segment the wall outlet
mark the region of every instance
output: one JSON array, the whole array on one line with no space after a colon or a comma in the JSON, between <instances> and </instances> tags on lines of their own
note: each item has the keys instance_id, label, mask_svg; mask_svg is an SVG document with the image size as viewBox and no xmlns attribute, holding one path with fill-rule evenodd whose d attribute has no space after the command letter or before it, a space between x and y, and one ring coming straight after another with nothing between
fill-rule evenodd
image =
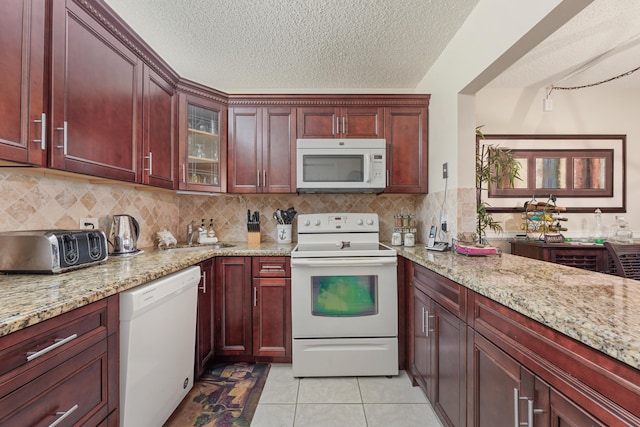
<instances>
[{"instance_id":1,"label":"wall outlet","mask_svg":"<svg viewBox=\"0 0 640 427\"><path fill-rule=\"evenodd\" d=\"M443 179L447 179L448 177L448 163L444 162L446 163L443 163Z\"/></svg>"},{"instance_id":2,"label":"wall outlet","mask_svg":"<svg viewBox=\"0 0 640 427\"><path fill-rule=\"evenodd\" d=\"M79 223L79 228L82 229L98 229L99 227L99 222L98 218L80 218Z\"/></svg>"}]
</instances>

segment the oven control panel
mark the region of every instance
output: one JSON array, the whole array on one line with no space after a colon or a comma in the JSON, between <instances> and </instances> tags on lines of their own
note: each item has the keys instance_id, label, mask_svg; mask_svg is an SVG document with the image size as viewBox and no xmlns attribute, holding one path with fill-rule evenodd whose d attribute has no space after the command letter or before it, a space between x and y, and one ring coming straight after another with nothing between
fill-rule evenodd
<instances>
[{"instance_id":1,"label":"oven control panel","mask_svg":"<svg viewBox=\"0 0 640 427\"><path fill-rule=\"evenodd\" d=\"M329 214L303 214L298 216L298 228L299 232L307 233L340 232L379 232L379 219L377 214L373 213L331 213Z\"/></svg>"}]
</instances>

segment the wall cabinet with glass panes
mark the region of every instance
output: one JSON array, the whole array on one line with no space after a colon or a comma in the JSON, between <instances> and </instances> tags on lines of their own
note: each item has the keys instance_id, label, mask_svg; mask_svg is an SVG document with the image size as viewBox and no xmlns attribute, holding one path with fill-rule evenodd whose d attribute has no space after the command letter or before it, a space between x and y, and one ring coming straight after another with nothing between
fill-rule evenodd
<instances>
[{"instance_id":1,"label":"wall cabinet with glass panes","mask_svg":"<svg viewBox=\"0 0 640 427\"><path fill-rule=\"evenodd\" d=\"M180 97L180 144L179 189L184 190L215 192L226 192L226 168L227 132L226 128L227 118L227 108L225 104L217 101L215 95L210 98L181 92Z\"/></svg>"}]
</instances>

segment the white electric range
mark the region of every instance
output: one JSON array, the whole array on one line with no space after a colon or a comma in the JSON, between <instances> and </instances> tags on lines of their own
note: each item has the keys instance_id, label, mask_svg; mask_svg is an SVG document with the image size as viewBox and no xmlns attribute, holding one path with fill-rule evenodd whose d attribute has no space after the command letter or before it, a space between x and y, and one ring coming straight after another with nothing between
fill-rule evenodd
<instances>
[{"instance_id":1,"label":"white electric range","mask_svg":"<svg viewBox=\"0 0 640 427\"><path fill-rule=\"evenodd\" d=\"M298 244L291 253L292 291L293 373L295 377L316 376L355 376L398 375L397 254L395 250L379 242L379 219L376 213L326 213L299 215L298 220Z\"/></svg>"}]
</instances>

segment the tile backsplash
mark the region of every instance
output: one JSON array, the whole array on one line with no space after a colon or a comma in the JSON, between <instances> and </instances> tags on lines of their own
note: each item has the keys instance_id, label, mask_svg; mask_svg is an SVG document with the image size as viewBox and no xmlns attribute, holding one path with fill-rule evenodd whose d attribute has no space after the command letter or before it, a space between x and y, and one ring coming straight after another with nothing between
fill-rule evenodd
<instances>
[{"instance_id":1,"label":"tile backsplash","mask_svg":"<svg viewBox=\"0 0 640 427\"><path fill-rule=\"evenodd\" d=\"M138 246L142 248L154 245L156 233L165 229L171 231L181 243L185 241L187 225L193 219L199 224L201 219L213 219L217 237L222 241L246 241L246 211L261 211L261 241L275 242L276 221L272 217L277 208L285 209L293 206L299 214L323 212L377 212L381 221L380 240L389 241L393 230L393 216L402 211L416 213L418 222L418 241L425 241L428 226L438 222L442 208L442 194L426 195L309 194L241 195L199 195L177 194L173 191L155 189L151 187L130 185L83 176L62 176L48 169L30 168L0 168L0 191L4 198L0 210L0 231L36 229L77 229L81 217L99 218L100 227L108 233L111 216L117 214L130 214L140 222L141 234ZM446 203L447 208L455 218L455 201ZM297 231L294 224L294 242Z\"/></svg>"}]
</instances>

